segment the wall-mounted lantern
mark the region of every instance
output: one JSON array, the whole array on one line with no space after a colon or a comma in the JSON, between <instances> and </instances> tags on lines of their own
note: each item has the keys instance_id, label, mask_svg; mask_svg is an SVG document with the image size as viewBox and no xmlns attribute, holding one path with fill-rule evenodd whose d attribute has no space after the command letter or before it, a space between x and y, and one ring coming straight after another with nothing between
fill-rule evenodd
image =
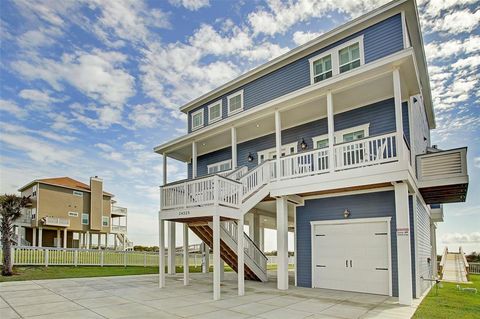
<instances>
[{"instance_id":1,"label":"wall-mounted lantern","mask_svg":"<svg viewBox=\"0 0 480 319\"><path fill-rule=\"evenodd\" d=\"M308 147L307 143L305 141L303 137L301 142L300 145L300 146L302 150L306 150Z\"/></svg>"},{"instance_id":2,"label":"wall-mounted lantern","mask_svg":"<svg viewBox=\"0 0 480 319\"><path fill-rule=\"evenodd\" d=\"M254 158L255 157L251 154L253 153L249 153L247 158L248 162L253 162Z\"/></svg>"},{"instance_id":3,"label":"wall-mounted lantern","mask_svg":"<svg viewBox=\"0 0 480 319\"><path fill-rule=\"evenodd\" d=\"M344 218L348 218L351 214L351 212L347 209L345 209L343 213L344 217Z\"/></svg>"}]
</instances>

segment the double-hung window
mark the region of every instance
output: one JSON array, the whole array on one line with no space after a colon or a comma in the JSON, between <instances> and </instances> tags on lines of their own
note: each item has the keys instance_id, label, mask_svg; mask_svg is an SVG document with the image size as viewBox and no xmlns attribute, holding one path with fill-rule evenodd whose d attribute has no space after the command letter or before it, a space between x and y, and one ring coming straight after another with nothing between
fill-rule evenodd
<instances>
[{"instance_id":1,"label":"double-hung window","mask_svg":"<svg viewBox=\"0 0 480 319\"><path fill-rule=\"evenodd\" d=\"M243 96L243 90L240 91L230 95L227 97L228 111L228 115L234 114L243 110L244 105Z\"/></svg>"},{"instance_id":2,"label":"double-hung window","mask_svg":"<svg viewBox=\"0 0 480 319\"><path fill-rule=\"evenodd\" d=\"M108 227L109 225L109 219L111 219L107 216L102 216L102 226L104 227Z\"/></svg>"},{"instance_id":3,"label":"double-hung window","mask_svg":"<svg viewBox=\"0 0 480 319\"><path fill-rule=\"evenodd\" d=\"M207 166L208 174L213 174L215 173L224 171L232 169L231 168L231 160L225 160L227 161L218 162Z\"/></svg>"},{"instance_id":4,"label":"double-hung window","mask_svg":"<svg viewBox=\"0 0 480 319\"><path fill-rule=\"evenodd\" d=\"M359 42L355 43L338 51L339 59L339 73L342 73L351 70L360 66L361 65L360 52L360 48Z\"/></svg>"},{"instance_id":5,"label":"double-hung window","mask_svg":"<svg viewBox=\"0 0 480 319\"><path fill-rule=\"evenodd\" d=\"M326 79L332 77L333 73L332 68L332 61L331 54L328 55L317 60L313 62L313 82L316 83Z\"/></svg>"},{"instance_id":6,"label":"double-hung window","mask_svg":"<svg viewBox=\"0 0 480 319\"><path fill-rule=\"evenodd\" d=\"M89 223L89 214L87 213L83 213L82 216L82 225L88 225Z\"/></svg>"},{"instance_id":7,"label":"double-hung window","mask_svg":"<svg viewBox=\"0 0 480 319\"><path fill-rule=\"evenodd\" d=\"M195 130L200 128L203 127L204 123L204 112L203 108L199 110L192 113L191 116L191 126L192 130Z\"/></svg>"},{"instance_id":8,"label":"double-hung window","mask_svg":"<svg viewBox=\"0 0 480 319\"><path fill-rule=\"evenodd\" d=\"M208 106L208 120L209 124L217 121L221 119L222 115L222 101L220 100Z\"/></svg>"},{"instance_id":9,"label":"double-hung window","mask_svg":"<svg viewBox=\"0 0 480 319\"><path fill-rule=\"evenodd\" d=\"M363 35L338 45L335 47L309 59L310 65L310 70L311 84L314 84L323 81L359 67L364 64Z\"/></svg>"}]
</instances>

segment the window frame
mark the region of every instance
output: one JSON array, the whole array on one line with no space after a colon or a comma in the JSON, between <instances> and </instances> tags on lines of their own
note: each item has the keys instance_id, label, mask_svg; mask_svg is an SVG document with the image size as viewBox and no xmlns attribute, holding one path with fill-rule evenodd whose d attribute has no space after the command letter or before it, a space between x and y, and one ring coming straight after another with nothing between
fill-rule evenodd
<instances>
[{"instance_id":1,"label":"window frame","mask_svg":"<svg viewBox=\"0 0 480 319\"><path fill-rule=\"evenodd\" d=\"M315 70L314 66L315 62L316 62L325 58L330 55L331 69L332 74L331 78L336 75L335 70L334 72L335 66L334 64L332 50L329 50L324 54L320 56L316 56L314 59L310 59L310 61L311 82L312 84L321 82L325 80L330 79L328 78L315 82L315 77L319 76L319 75L327 73L329 71L316 75L314 74L314 70Z\"/></svg>"},{"instance_id":2,"label":"window frame","mask_svg":"<svg viewBox=\"0 0 480 319\"><path fill-rule=\"evenodd\" d=\"M102 227L109 227L110 225L110 217L108 216L102 215ZM106 220L107 221L106 226L104 222L104 221Z\"/></svg>"},{"instance_id":3,"label":"window frame","mask_svg":"<svg viewBox=\"0 0 480 319\"><path fill-rule=\"evenodd\" d=\"M233 115L240 112L244 109L244 91L243 89L239 91L238 91L227 96L227 112L228 116ZM230 109L230 100L239 95L241 96L241 104L240 108L237 109L232 111Z\"/></svg>"},{"instance_id":4,"label":"window frame","mask_svg":"<svg viewBox=\"0 0 480 319\"><path fill-rule=\"evenodd\" d=\"M219 100L215 102L208 105L208 123L210 124L218 121L222 119L223 111L223 105L222 100ZM211 109L216 106L219 105L220 107L220 112L219 116L213 119L210 118L211 110Z\"/></svg>"},{"instance_id":5,"label":"window frame","mask_svg":"<svg viewBox=\"0 0 480 319\"><path fill-rule=\"evenodd\" d=\"M204 125L204 108L202 108L198 110L194 112L193 111L190 115L191 119L191 130L193 131L202 128ZM201 114L201 124L197 126L194 126L194 117L199 114Z\"/></svg>"},{"instance_id":6,"label":"window frame","mask_svg":"<svg viewBox=\"0 0 480 319\"><path fill-rule=\"evenodd\" d=\"M334 132L334 145L338 145L339 144L344 143L343 138L344 135L347 134L352 133L363 130L364 132L364 138L370 137L369 136L369 131L370 123L366 123L364 124L337 131ZM318 149L316 147L317 142L321 140L328 139L328 134L323 134L316 136L312 137L312 141L313 143L314 149Z\"/></svg>"},{"instance_id":7,"label":"window frame","mask_svg":"<svg viewBox=\"0 0 480 319\"><path fill-rule=\"evenodd\" d=\"M360 67L365 64L364 47L364 36L363 34L343 43L329 50L323 52L309 59L310 69L310 77L311 85L320 83L326 80L331 79L340 74L344 74L357 69L357 68L340 73L339 55L339 51L343 49L356 43L360 44L359 45ZM314 81L314 70L313 66L314 62L326 57L326 56L331 55L332 71L332 77L323 80L316 83Z\"/></svg>"},{"instance_id":8,"label":"window frame","mask_svg":"<svg viewBox=\"0 0 480 319\"><path fill-rule=\"evenodd\" d=\"M207 174L218 174L216 173L227 171L232 169L232 161L233 160L229 159L227 160L226 160L214 163L207 165ZM210 169L211 167L220 166L227 163L230 165L230 168L225 170L220 170L216 172L210 172Z\"/></svg>"},{"instance_id":9,"label":"window frame","mask_svg":"<svg viewBox=\"0 0 480 319\"><path fill-rule=\"evenodd\" d=\"M90 223L89 214L87 213L82 213L81 220L81 224L84 225L89 225ZM85 224L84 221L84 216L86 216L87 221Z\"/></svg>"}]
</instances>

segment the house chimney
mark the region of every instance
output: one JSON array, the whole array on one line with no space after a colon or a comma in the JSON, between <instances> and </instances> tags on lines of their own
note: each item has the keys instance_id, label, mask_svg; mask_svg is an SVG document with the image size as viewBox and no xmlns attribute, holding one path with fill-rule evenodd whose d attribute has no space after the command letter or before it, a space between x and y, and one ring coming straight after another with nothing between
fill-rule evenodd
<instances>
[{"instance_id":1,"label":"house chimney","mask_svg":"<svg viewBox=\"0 0 480 319\"><path fill-rule=\"evenodd\" d=\"M95 230L102 231L103 202L103 180L97 176L90 178L90 229Z\"/></svg>"}]
</instances>

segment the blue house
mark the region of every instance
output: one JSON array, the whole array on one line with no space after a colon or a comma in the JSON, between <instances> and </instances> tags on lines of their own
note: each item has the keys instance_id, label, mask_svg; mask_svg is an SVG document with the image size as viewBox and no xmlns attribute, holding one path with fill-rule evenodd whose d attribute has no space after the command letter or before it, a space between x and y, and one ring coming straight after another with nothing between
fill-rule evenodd
<instances>
[{"instance_id":1,"label":"blue house","mask_svg":"<svg viewBox=\"0 0 480 319\"><path fill-rule=\"evenodd\" d=\"M278 289L288 289L288 232L294 232L294 284L303 287L333 289L396 296L401 304L409 305L431 287L431 279L437 275L435 225L443 220L442 204L465 201L468 184L466 148L443 150L431 145L430 132L436 126L424 49L415 0L400 0L389 3L351 21L201 96L180 108L188 117L188 134L156 147L154 152L163 155L164 170L160 212L160 250L164 253L164 231L168 227L168 273L174 273L175 223L183 223L187 246L189 228L214 252L214 299L220 299L220 281L224 261L238 272L238 294L244 295L244 279L267 281L266 258L263 251L264 229L275 229L277 233L278 268L276 277ZM188 179L166 184L167 157L188 164ZM160 276L160 287L166 285L163 271ZM243 233L244 225L249 225L249 234ZM183 280L188 284L188 267ZM162 259L160 270L166 267Z\"/></svg>"}]
</instances>

